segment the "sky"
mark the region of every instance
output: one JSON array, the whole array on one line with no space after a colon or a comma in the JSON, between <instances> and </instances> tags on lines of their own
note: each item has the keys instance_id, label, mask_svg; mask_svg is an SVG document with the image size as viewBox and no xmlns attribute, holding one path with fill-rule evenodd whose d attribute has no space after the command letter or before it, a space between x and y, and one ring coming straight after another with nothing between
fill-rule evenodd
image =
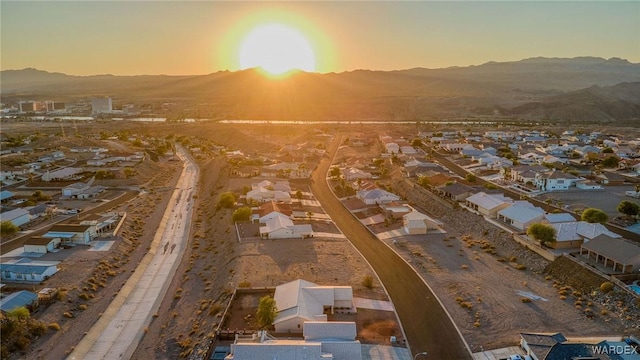
<instances>
[{"instance_id":1,"label":"sky","mask_svg":"<svg viewBox=\"0 0 640 360\"><path fill-rule=\"evenodd\" d=\"M397 70L419 67L432 68L478 65L491 61L515 61L532 57L574 57L578 56L619 57L640 64L640 1L482 1L304 2L126 1L2 1L0 5L0 66L1 70L31 68L76 75L112 74L117 75L156 74L179 75L206 74L223 70L240 70L239 51L243 38L255 27L265 23L281 23L298 31L310 44L316 57L316 71L324 73L349 71L358 69Z\"/></svg>"}]
</instances>

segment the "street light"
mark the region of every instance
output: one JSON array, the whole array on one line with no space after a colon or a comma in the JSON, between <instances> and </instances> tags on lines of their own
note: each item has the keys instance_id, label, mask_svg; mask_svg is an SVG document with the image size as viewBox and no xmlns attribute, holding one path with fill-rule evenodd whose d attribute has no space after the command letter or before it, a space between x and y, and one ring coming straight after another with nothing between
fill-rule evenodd
<instances>
[{"instance_id":1,"label":"street light","mask_svg":"<svg viewBox=\"0 0 640 360\"><path fill-rule=\"evenodd\" d=\"M426 356L429 354L426 352L420 352L422 353L418 353L414 355L413 359L416 360L419 355L423 355Z\"/></svg>"}]
</instances>

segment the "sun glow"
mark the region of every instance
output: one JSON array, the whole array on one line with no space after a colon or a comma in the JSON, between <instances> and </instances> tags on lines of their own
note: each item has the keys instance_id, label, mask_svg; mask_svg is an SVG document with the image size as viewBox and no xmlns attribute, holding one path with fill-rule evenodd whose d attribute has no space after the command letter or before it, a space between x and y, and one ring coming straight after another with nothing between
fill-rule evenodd
<instances>
[{"instance_id":1,"label":"sun glow","mask_svg":"<svg viewBox=\"0 0 640 360\"><path fill-rule=\"evenodd\" d=\"M298 31L290 27L277 23L271 23L256 27L245 37L240 48L239 55L240 68L244 69L257 67L273 75L280 75L297 69L312 72L316 70L316 60L314 52L308 40Z\"/></svg>"}]
</instances>

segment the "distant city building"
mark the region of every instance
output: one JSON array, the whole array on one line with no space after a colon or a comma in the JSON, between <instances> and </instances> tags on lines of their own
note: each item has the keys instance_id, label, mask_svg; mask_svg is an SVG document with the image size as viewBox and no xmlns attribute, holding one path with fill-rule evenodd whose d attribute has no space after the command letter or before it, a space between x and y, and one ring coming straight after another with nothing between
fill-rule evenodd
<instances>
[{"instance_id":1,"label":"distant city building","mask_svg":"<svg viewBox=\"0 0 640 360\"><path fill-rule=\"evenodd\" d=\"M44 101L23 101L19 102L19 110L21 113L34 112L49 112L59 110L65 110L65 103L60 102L56 102L49 100Z\"/></svg>"},{"instance_id":2,"label":"distant city building","mask_svg":"<svg viewBox=\"0 0 640 360\"><path fill-rule=\"evenodd\" d=\"M110 113L113 111L112 104L112 99L107 97L103 97L99 98L93 98L91 101L92 109L92 113Z\"/></svg>"}]
</instances>

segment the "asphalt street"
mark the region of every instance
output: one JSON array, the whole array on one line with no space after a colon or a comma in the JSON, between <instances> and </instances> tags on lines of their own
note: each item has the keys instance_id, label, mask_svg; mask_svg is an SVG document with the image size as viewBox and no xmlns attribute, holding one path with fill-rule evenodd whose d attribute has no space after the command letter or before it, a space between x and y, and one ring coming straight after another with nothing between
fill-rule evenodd
<instances>
[{"instance_id":1,"label":"asphalt street","mask_svg":"<svg viewBox=\"0 0 640 360\"><path fill-rule=\"evenodd\" d=\"M329 158L323 158L317 169L313 172L311 189L316 198L344 234L369 263L385 287L395 307L412 353L416 354L426 351L430 359L442 359L451 360L472 358L471 351L448 314L424 280L397 254L375 236L348 211L330 190L326 177L333 158L341 142L341 136L336 136L328 149Z\"/></svg>"}]
</instances>

